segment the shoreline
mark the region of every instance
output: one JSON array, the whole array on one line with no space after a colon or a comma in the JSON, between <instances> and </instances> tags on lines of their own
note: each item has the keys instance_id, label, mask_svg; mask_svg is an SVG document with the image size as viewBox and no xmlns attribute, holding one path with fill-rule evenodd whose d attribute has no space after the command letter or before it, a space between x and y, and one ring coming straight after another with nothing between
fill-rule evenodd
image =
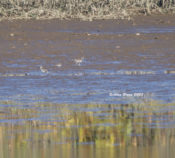
<instances>
[{"instance_id":1,"label":"shoreline","mask_svg":"<svg viewBox=\"0 0 175 158\"><path fill-rule=\"evenodd\" d=\"M28 25L33 25L33 24L40 28L44 29L49 27L49 29L67 30L72 29L72 34L75 30L75 34L79 29L79 33L86 33L89 31L94 30L98 31L107 32L107 30L124 29L139 27L147 28L148 27L160 27L158 28L167 27L174 27L175 25L175 16L171 14L163 14L159 15L156 14L152 15L141 15L133 16L133 18L129 20L127 19L96 19L92 21L88 21L79 19L61 19L57 18L49 19L10 19L12 20L6 19L2 19L0 20L0 24L1 32L4 31L9 31L5 25L10 25L8 26L12 27L13 23L17 29L18 25L19 23L20 27L26 28L24 27L28 28ZM32 27L35 28L35 26ZM43 26L46 25L48 26ZM16 29L11 29L14 30Z\"/></svg>"}]
</instances>

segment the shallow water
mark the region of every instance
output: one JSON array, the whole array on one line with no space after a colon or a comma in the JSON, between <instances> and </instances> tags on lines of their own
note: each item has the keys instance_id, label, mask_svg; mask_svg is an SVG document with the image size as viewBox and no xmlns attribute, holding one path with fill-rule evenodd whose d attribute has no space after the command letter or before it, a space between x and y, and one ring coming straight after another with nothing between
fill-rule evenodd
<instances>
[{"instance_id":1,"label":"shallow water","mask_svg":"<svg viewBox=\"0 0 175 158\"><path fill-rule=\"evenodd\" d=\"M82 25L76 28L75 23L63 29L50 24L43 25L18 23L17 25L9 22L8 24L9 28L1 34L0 39L0 149L0 157L5 158L16 158L31 157L31 152L33 158L46 157L82 157L82 155L89 157L149 157L173 157L175 141L174 137L175 131L174 107L175 99L175 49L174 40L175 26L163 27L158 27L154 26L144 27L136 26L119 28L112 25L108 30L100 25L96 29ZM6 26L0 25L1 30ZM15 25L15 31L11 26Z\"/></svg>"},{"instance_id":2,"label":"shallow water","mask_svg":"<svg viewBox=\"0 0 175 158\"><path fill-rule=\"evenodd\" d=\"M103 30L101 31L96 29L94 30L89 30L91 31L87 30L87 32L87 33L92 34L98 35L109 34L113 35L114 34L131 34L142 33L147 34L158 33L162 34L160 33L174 33L175 31L175 27L144 27L146 28L142 27L134 27L132 28L126 28L122 29L122 28L119 30ZM61 30L54 30L58 32L76 33L85 33L86 31L84 30L71 29L67 30L68 29L65 29Z\"/></svg>"},{"instance_id":3,"label":"shallow water","mask_svg":"<svg viewBox=\"0 0 175 158\"><path fill-rule=\"evenodd\" d=\"M128 37L122 33L121 38L112 34L104 37L103 32L99 35L86 35L86 32L80 33L65 33L66 39L60 40L55 37L51 41L52 36L46 35L42 31L37 34L48 38L47 40L28 37L26 47L23 41L12 40L5 44L5 50L1 51L2 56L1 57L0 82L1 86L0 91L1 100L10 100L28 103L33 101L37 101L59 103L76 103L80 104L89 103L110 103L114 104L123 103L132 103L142 99L149 99L160 100L166 102L173 102L175 95L175 84L174 80L175 72L175 51L170 49L169 47L161 48L157 48L157 47L161 41L156 39L143 39L147 38L145 33L141 39L134 39L136 35L129 32L132 36ZM148 33L150 29L141 29ZM139 96L133 94L138 92ZM63 36L64 34L59 33Z\"/></svg>"}]
</instances>

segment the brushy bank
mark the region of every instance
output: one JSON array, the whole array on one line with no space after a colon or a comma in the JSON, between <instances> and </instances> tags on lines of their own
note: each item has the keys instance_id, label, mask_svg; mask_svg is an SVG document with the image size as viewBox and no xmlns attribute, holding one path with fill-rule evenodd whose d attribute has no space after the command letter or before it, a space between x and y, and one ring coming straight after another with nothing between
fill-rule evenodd
<instances>
[{"instance_id":1,"label":"brushy bank","mask_svg":"<svg viewBox=\"0 0 175 158\"><path fill-rule=\"evenodd\" d=\"M175 0L0 0L0 18L78 18L86 20L99 19L114 19L129 18L133 15L138 14L151 14L156 12L161 13L169 12L174 13L175 11Z\"/></svg>"}]
</instances>

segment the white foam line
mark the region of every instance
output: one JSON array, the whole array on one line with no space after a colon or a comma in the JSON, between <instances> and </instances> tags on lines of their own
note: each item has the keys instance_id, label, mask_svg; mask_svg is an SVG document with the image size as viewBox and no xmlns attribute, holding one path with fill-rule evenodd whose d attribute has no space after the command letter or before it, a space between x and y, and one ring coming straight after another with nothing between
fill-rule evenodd
<instances>
[{"instance_id":1,"label":"white foam line","mask_svg":"<svg viewBox=\"0 0 175 158\"><path fill-rule=\"evenodd\" d=\"M7 74L4 74L0 75L0 76L5 77L19 77L28 76L28 74L26 73L17 73L19 74L15 73L11 73Z\"/></svg>"}]
</instances>

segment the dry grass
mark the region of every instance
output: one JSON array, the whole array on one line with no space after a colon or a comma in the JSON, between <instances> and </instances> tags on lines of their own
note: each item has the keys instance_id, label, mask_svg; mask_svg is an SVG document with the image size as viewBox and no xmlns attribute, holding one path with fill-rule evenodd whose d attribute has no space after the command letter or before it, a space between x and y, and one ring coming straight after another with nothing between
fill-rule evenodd
<instances>
[{"instance_id":1,"label":"dry grass","mask_svg":"<svg viewBox=\"0 0 175 158\"><path fill-rule=\"evenodd\" d=\"M3 18L69 18L78 18L87 20L98 19L111 19L126 18L130 18L132 15L140 13L141 14L151 14L155 12L175 12L175 0L0 0L0 17Z\"/></svg>"}]
</instances>

